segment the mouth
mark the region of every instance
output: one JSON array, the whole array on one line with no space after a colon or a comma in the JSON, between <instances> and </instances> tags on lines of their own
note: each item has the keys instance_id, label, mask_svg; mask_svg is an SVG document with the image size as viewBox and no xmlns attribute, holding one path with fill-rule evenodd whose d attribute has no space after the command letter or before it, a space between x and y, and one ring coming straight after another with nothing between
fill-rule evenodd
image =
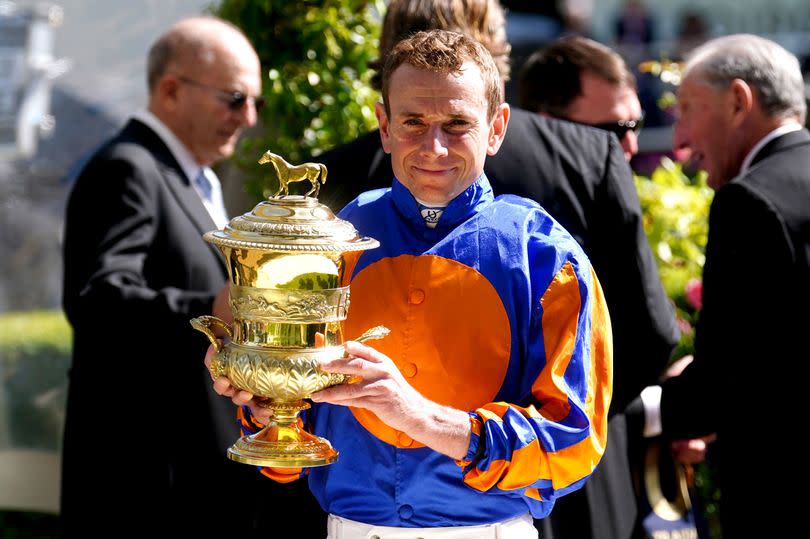
<instances>
[{"instance_id":1,"label":"mouth","mask_svg":"<svg viewBox=\"0 0 810 539\"><path fill-rule=\"evenodd\" d=\"M218 136L225 140L229 140L237 138L240 133L240 129L234 130L220 130L216 132Z\"/></svg>"},{"instance_id":2,"label":"mouth","mask_svg":"<svg viewBox=\"0 0 810 539\"><path fill-rule=\"evenodd\" d=\"M417 174L424 176L428 176L441 177L448 175L452 173L456 170L456 167L433 167L411 166L412 170Z\"/></svg>"}]
</instances>

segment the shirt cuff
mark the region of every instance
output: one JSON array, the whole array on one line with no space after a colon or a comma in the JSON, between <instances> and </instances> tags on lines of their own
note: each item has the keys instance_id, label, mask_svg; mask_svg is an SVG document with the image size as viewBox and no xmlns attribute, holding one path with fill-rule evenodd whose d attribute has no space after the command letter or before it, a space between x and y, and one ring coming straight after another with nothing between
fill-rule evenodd
<instances>
[{"instance_id":1,"label":"shirt cuff","mask_svg":"<svg viewBox=\"0 0 810 539\"><path fill-rule=\"evenodd\" d=\"M662 429L661 412L660 408L662 392L662 386L649 386L642 390L640 395L643 405L645 418L643 436L647 438L658 436L662 433Z\"/></svg>"},{"instance_id":2,"label":"shirt cuff","mask_svg":"<svg viewBox=\"0 0 810 539\"><path fill-rule=\"evenodd\" d=\"M476 412L468 412L471 428L470 443L467 452L463 460L457 460L456 464L462 467L466 467L480 459L479 452L482 452L483 448L481 441L482 421Z\"/></svg>"}]
</instances>

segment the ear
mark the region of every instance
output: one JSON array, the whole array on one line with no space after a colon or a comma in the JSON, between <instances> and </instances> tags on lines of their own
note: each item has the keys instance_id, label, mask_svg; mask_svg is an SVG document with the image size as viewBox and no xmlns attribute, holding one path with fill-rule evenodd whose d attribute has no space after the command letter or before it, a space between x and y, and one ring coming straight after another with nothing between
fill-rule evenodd
<instances>
[{"instance_id":1,"label":"ear","mask_svg":"<svg viewBox=\"0 0 810 539\"><path fill-rule=\"evenodd\" d=\"M387 153L390 153L390 125L383 103L377 102L375 105L375 114L378 120L379 128L383 150Z\"/></svg>"},{"instance_id":2,"label":"ear","mask_svg":"<svg viewBox=\"0 0 810 539\"><path fill-rule=\"evenodd\" d=\"M156 86L152 97L158 100L164 110L176 110L179 101L178 94L180 85L180 81L173 74L164 74L159 80Z\"/></svg>"},{"instance_id":3,"label":"ear","mask_svg":"<svg viewBox=\"0 0 810 539\"><path fill-rule=\"evenodd\" d=\"M495 155L499 149L506 133L510 114L510 106L506 103L502 103L499 107L494 119L490 127L487 148L487 155Z\"/></svg>"},{"instance_id":4,"label":"ear","mask_svg":"<svg viewBox=\"0 0 810 539\"><path fill-rule=\"evenodd\" d=\"M734 79L729 86L729 90L732 108L732 126L739 127L751 113L755 106L756 97L752 88L744 81L740 79Z\"/></svg>"}]
</instances>

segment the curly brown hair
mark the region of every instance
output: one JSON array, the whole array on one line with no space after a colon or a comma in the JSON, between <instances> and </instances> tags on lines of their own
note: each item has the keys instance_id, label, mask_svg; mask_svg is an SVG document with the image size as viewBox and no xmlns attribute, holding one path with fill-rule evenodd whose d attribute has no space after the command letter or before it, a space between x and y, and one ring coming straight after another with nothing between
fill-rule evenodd
<instances>
[{"instance_id":1,"label":"curly brown hair","mask_svg":"<svg viewBox=\"0 0 810 539\"><path fill-rule=\"evenodd\" d=\"M397 43L387 56L382 75L382 96L386 113L390 118L389 93L391 76L400 65L407 64L416 68L441 73L460 73L465 62L473 62L479 67L485 86L489 118L493 119L504 98L503 85L493 58L486 48L478 42L463 34L442 30L432 30L418 33Z\"/></svg>"}]
</instances>

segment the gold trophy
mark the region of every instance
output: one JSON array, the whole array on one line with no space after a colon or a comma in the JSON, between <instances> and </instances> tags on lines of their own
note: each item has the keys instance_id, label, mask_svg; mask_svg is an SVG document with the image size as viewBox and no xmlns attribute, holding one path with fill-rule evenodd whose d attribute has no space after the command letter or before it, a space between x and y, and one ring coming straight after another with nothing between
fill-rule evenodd
<instances>
[{"instance_id":1,"label":"gold trophy","mask_svg":"<svg viewBox=\"0 0 810 539\"><path fill-rule=\"evenodd\" d=\"M260 404L274 411L270 423L258 433L240 438L228 451L229 459L248 464L275 467L310 467L326 465L336 461L338 454L329 441L306 432L301 428L298 414L311 406L303 399L326 387L351 382L349 375L322 372L318 362L345 356L343 326L349 306L348 277L362 251L379 246L375 239L360 236L351 224L336 217L330 209L317 201L318 186L325 181L326 169L323 164L307 163L293 167L279 156L266 152L258 163L272 163L280 184L278 192L256 206L251 212L235 218L223 229L206 233L202 238L218 247L225 257L229 276L229 298L234 320L232 327L214 316L201 316L190 321L193 326L207 335L216 350L212 363L212 374L226 376L234 386L264 399ZM289 195L288 182L309 181L312 187L306 195ZM385 336L389 330L378 325L355 340L361 341ZM216 325L231 338L222 345L212 330Z\"/></svg>"}]
</instances>

